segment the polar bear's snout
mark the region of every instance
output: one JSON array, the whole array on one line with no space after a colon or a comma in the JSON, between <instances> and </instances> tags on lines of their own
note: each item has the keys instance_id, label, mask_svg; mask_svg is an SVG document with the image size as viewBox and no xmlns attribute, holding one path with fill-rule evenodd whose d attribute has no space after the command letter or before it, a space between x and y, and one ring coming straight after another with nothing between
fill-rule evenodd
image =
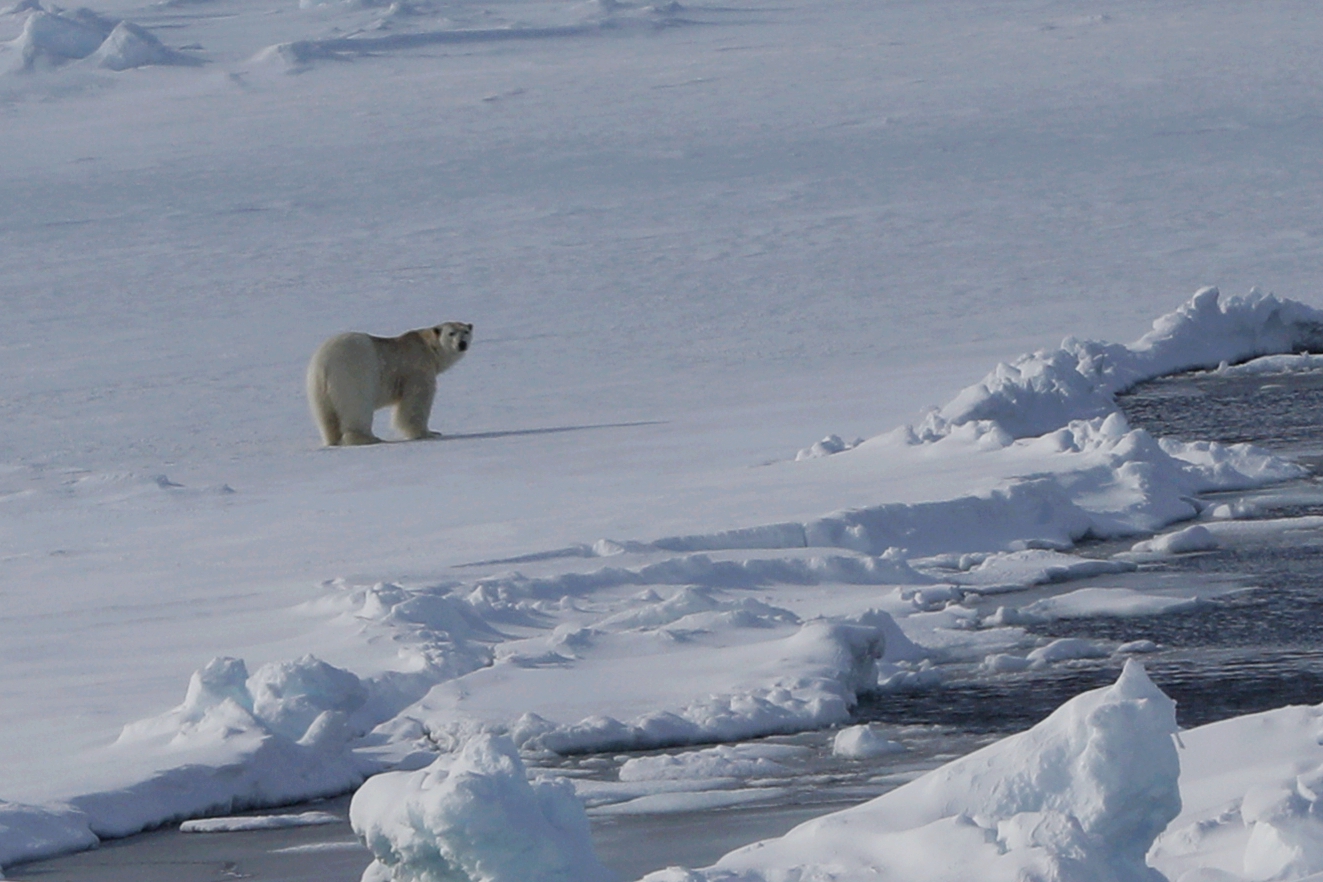
<instances>
[{"instance_id":1,"label":"polar bear's snout","mask_svg":"<svg viewBox=\"0 0 1323 882\"><path fill-rule=\"evenodd\" d=\"M458 345L459 351L463 352L467 350L469 343L467 340L461 339Z\"/></svg>"}]
</instances>

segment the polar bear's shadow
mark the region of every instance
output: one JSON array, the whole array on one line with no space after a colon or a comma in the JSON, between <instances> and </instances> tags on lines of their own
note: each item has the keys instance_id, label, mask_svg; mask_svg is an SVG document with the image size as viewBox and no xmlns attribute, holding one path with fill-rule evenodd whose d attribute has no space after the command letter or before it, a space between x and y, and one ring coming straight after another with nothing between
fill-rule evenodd
<instances>
[{"instance_id":1,"label":"polar bear's shadow","mask_svg":"<svg viewBox=\"0 0 1323 882\"><path fill-rule=\"evenodd\" d=\"M552 434L608 429L641 427L665 424L664 420L640 421L538 428L466 433L446 433L428 440L445 441L459 441L484 440L511 437Z\"/></svg>"}]
</instances>

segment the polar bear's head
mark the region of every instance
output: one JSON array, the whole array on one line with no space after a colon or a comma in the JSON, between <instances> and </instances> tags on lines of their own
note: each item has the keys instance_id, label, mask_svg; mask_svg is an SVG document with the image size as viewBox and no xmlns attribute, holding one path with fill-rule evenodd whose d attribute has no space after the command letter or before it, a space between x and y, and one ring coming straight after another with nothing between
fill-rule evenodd
<instances>
[{"instance_id":1,"label":"polar bear's head","mask_svg":"<svg viewBox=\"0 0 1323 882\"><path fill-rule=\"evenodd\" d=\"M429 337L434 335L434 339L429 341L436 348L442 352L452 354L457 357L468 349L472 333L473 325L469 323L455 322L446 322L429 329Z\"/></svg>"}]
</instances>

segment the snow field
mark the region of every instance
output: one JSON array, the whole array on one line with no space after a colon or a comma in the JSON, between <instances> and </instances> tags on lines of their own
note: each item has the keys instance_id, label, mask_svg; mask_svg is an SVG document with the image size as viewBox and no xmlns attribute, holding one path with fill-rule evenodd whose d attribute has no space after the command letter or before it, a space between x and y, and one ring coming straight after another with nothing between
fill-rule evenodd
<instances>
[{"instance_id":1,"label":"snow field","mask_svg":"<svg viewBox=\"0 0 1323 882\"><path fill-rule=\"evenodd\" d=\"M945 399L993 361L1073 330L1119 340L1203 280L1310 294L1317 259L1317 61L1310 5L1160 7L1118 2L1100 16L1063 4L846 4L778 7L548 3L104 2L91 15L23 1L0 13L0 222L6 446L0 466L4 601L0 865L164 819L265 805L342 787L387 764L419 764L487 729L571 744L648 743L821 724L846 708L887 614L920 656L872 660L878 686L931 686L946 662L1029 655L1015 606L989 621L977 598L1084 573L1070 546L1084 536L1141 536L1198 512L1193 493L1289 477L1291 466L1256 452L1130 433L1107 404L1129 376L1316 346L1309 309L1270 298L1196 298L1139 347L1069 341L1004 366L909 431L876 434ZM452 439L333 457L315 450L297 378L316 341L348 328L389 333L449 317L477 323L476 357L447 379L434 424ZM538 684L638 655L655 661L596 705L580 691L555 702ZM1206 525L1221 544L1245 536L1230 509ZM1103 561L1119 577L1139 556Z\"/></svg>"}]
</instances>

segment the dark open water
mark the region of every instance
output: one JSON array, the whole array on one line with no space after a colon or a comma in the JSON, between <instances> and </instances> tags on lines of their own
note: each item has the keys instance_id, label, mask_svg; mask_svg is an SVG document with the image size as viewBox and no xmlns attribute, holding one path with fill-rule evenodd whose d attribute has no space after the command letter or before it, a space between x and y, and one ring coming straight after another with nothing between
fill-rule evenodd
<instances>
[{"instance_id":1,"label":"dark open water","mask_svg":"<svg viewBox=\"0 0 1323 882\"><path fill-rule=\"evenodd\" d=\"M1045 637L1078 637L1117 641L1149 639L1163 646L1162 652L1142 657L1151 678L1177 701L1179 724L1189 727L1288 704L1323 703L1323 530L1301 529L1244 547L1180 556L1142 565L1140 574L1168 587L1230 579L1246 588L1211 600L1195 610L1152 617L1061 620L1028 628ZM1257 518L1296 518L1323 515L1323 483L1317 476L1323 463L1323 371L1297 374L1231 378L1210 374L1177 375L1143 384L1118 399L1131 425L1160 436L1262 445L1308 466L1316 477L1253 494L1217 494L1208 501L1250 497ZM871 721L939 724L977 732L1009 733L1027 728L1076 693L1112 682L1120 671L1120 661L1078 662L1024 674L949 679L942 688L919 693L868 697L860 706L859 717ZM1080 548L1084 554L1116 551L1130 542Z\"/></svg>"}]
</instances>

